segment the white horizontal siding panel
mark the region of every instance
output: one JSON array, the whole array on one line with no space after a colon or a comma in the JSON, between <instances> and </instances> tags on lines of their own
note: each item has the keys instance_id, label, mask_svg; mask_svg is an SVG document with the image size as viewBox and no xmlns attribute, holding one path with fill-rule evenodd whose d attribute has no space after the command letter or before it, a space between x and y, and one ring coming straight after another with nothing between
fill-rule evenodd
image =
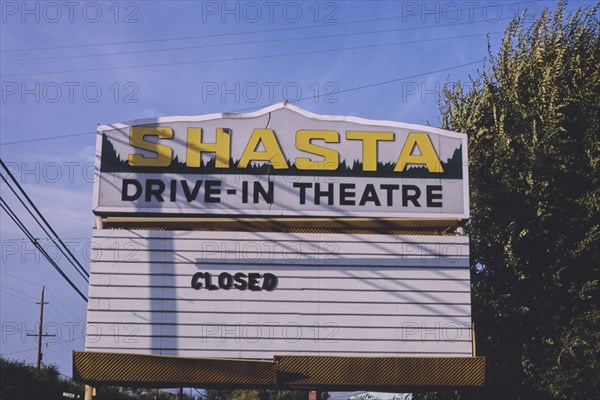
<instances>
[{"instance_id":1,"label":"white horizontal siding panel","mask_svg":"<svg viewBox=\"0 0 600 400\"><path fill-rule=\"evenodd\" d=\"M257 258L259 254L286 255L289 259L299 254L344 255L358 255L385 254L399 256L443 256L453 257L468 255L468 244L418 243L353 242L315 242L293 241L231 241L194 239L196 240L175 241L170 244L169 251L186 253L201 251L207 260L221 253L241 255L238 257ZM135 253L149 250L160 251L155 245L159 243L164 244L164 240L133 239L100 239L92 241L92 247L94 251L114 252L118 251Z\"/></svg>"},{"instance_id":2,"label":"white horizontal siding panel","mask_svg":"<svg viewBox=\"0 0 600 400\"><path fill-rule=\"evenodd\" d=\"M152 351L145 349L131 349L120 347L104 347L92 349L98 351L138 354L153 354L167 356L192 357L227 358L268 359L265 355L265 350L259 349L250 351L246 350L220 351L209 351L205 349L186 349L182 350L172 349L164 349ZM407 357L468 357L471 353L470 351L460 352L443 352L427 353L410 351L404 352L365 352L355 348L352 354L357 356L382 357L402 356ZM322 355L335 356L346 355L347 352L320 351L318 350L304 349L295 351L280 351L276 355Z\"/></svg>"},{"instance_id":3,"label":"white horizontal siding panel","mask_svg":"<svg viewBox=\"0 0 600 400\"><path fill-rule=\"evenodd\" d=\"M135 299L91 299L88 310L104 310L132 312L159 310L163 312L188 313L196 314L213 312L238 314L243 313L257 315L263 314L280 315L317 315L321 314L334 315L437 315L441 316L470 315L470 304L400 304L361 303L348 305L331 303L321 303L315 302L311 303L293 302L280 304L276 302L267 303L263 302L242 301L218 302L204 301L172 300L168 301Z\"/></svg>"},{"instance_id":4,"label":"white horizontal siding panel","mask_svg":"<svg viewBox=\"0 0 600 400\"><path fill-rule=\"evenodd\" d=\"M447 236L413 235L364 234L305 233L254 232L228 231L172 231L112 229L100 230L94 229L93 234L93 240L104 238L137 239L152 240L156 239L181 240L213 240L258 241L262 240L281 241L292 241L297 240L309 242L317 242L321 241L338 243L353 242L374 242L437 243L452 243L465 244L469 242L468 237L464 236Z\"/></svg>"},{"instance_id":5,"label":"white horizontal siding panel","mask_svg":"<svg viewBox=\"0 0 600 400\"><path fill-rule=\"evenodd\" d=\"M210 307L221 307L218 303L236 301L255 302L257 307L263 302L278 302L282 305L292 303L300 304L317 302L326 303L347 303L349 307L353 305L362 303L369 304L419 303L429 304L434 303L443 304L470 304L470 293L466 291L456 292L416 292L412 291L356 292L344 290L340 287L330 290L292 290L278 289L272 292L263 291L257 292L233 290L220 290L212 291L204 290L164 288L132 287L90 286L88 294L90 300L99 299L111 299L114 308L117 300L125 301L125 305L130 309L150 300L171 302L175 301L195 303L214 303ZM128 305L128 301L135 302Z\"/></svg>"},{"instance_id":6,"label":"white horizontal siding panel","mask_svg":"<svg viewBox=\"0 0 600 400\"><path fill-rule=\"evenodd\" d=\"M311 325L303 325L295 323L235 324L209 323L194 325L163 325L159 336L155 325L145 324L97 324L89 330L94 334L113 337L118 341L124 341L129 338L158 336L165 337L212 339L219 338L223 340L227 340L232 337L249 342L255 342L259 339L293 341L302 339L316 342L328 342L342 340L382 340L382 328L387 340L392 341L461 341L470 340L471 330L470 325L447 324L436 326L421 326L409 323L394 327L353 327L339 326L334 323L318 323Z\"/></svg>"},{"instance_id":7,"label":"white horizontal siding panel","mask_svg":"<svg viewBox=\"0 0 600 400\"><path fill-rule=\"evenodd\" d=\"M88 313L88 325L114 326L113 330L123 329L127 325L164 325L193 326L217 324L236 325L291 325L295 324L307 326L334 324L338 326L361 327L368 329L391 328L395 329L402 326L421 327L470 326L471 322L470 316L404 316L400 315L388 316L333 315L322 316L318 315L291 315L225 314L217 312L184 314L141 311L131 312L115 312L108 310L93 310Z\"/></svg>"},{"instance_id":8,"label":"white horizontal siding panel","mask_svg":"<svg viewBox=\"0 0 600 400\"><path fill-rule=\"evenodd\" d=\"M91 260L93 264L104 262L109 263L129 263L141 265L153 264L162 262L168 265L184 263L195 265L201 264L246 265L280 265L321 266L322 268L343 266L351 268L358 266L362 267L366 266L391 267L398 266L415 267L464 268L469 266L469 255L452 257L428 256L410 256L401 257L394 255L381 254L377 255L344 255L336 257L329 255L300 254L287 257L281 257L266 253L260 254L260 257L239 257L235 254L223 253L218 257L206 258L203 252L178 252L170 253L154 251L117 252L109 251L92 252Z\"/></svg>"},{"instance_id":9,"label":"white horizontal siding panel","mask_svg":"<svg viewBox=\"0 0 600 400\"><path fill-rule=\"evenodd\" d=\"M197 257L206 262L232 260L283 259L291 261L306 258L300 256L309 256L313 258L324 260L351 255L365 256L386 254L391 256L416 258L423 257L460 258L468 255L468 244L418 244L362 242L340 243L276 242L260 241L256 242L248 241L243 242L190 240L183 243L174 242L167 251ZM156 240L150 241L134 239L121 239L120 241L114 240L104 243L92 242L92 258L97 260L104 255L112 256L112 261L126 261L135 260L137 254L149 251L153 253L166 251L154 245L161 241Z\"/></svg>"},{"instance_id":10,"label":"white horizontal siding panel","mask_svg":"<svg viewBox=\"0 0 600 400\"><path fill-rule=\"evenodd\" d=\"M357 267L351 269L340 265L331 266L299 265L295 264L293 268L288 265L261 265L261 271L273 273L280 277L295 277L328 279L347 278L352 278L357 275L369 279L378 279L439 280L443 281L452 280L461 280L470 281L470 272L468 268L441 268L391 267L387 268ZM94 263L93 277L100 277L107 275L113 275L117 280L120 275L129 275L133 277L157 274L154 267L150 265L127 263ZM183 264L169 264L164 273L167 279L173 276L184 277L188 279L196 272L206 270L220 272L234 268L230 265L214 264ZM257 270L255 266L238 265L236 271L250 271Z\"/></svg>"},{"instance_id":11,"label":"white horizontal siding panel","mask_svg":"<svg viewBox=\"0 0 600 400\"><path fill-rule=\"evenodd\" d=\"M307 349L318 350L319 354L330 352L350 352L355 349L364 352L388 352L392 354L396 354L410 351L427 353L448 352L470 352L471 346L470 341L449 341L393 340L336 340L332 339L315 341L309 336L302 338L299 333L287 339L262 340L239 338L233 330L224 338L176 338L164 337L160 338L139 336L125 338L110 336L103 336L89 337L87 343L89 350L120 347L119 345L133 349L147 349L156 352L162 349L202 349L217 355L219 351L229 351L234 354L242 349L249 351L258 351L262 349L267 354L280 354L284 352L300 352Z\"/></svg>"}]
</instances>

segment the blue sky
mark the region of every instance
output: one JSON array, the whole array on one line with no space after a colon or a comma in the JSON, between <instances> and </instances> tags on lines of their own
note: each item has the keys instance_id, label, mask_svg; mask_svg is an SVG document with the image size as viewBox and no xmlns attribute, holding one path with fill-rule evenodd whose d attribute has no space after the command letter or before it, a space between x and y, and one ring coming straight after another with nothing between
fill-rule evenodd
<instances>
[{"instance_id":1,"label":"blue sky","mask_svg":"<svg viewBox=\"0 0 600 400\"><path fill-rule=\"evenodd\" d=\"M196 115L205 113L254 110L287 99L314 113L348 115L437 126L440 119L436 96L446 83L467 79L481 69L487 53L487 36L495 53L508 20L525 8L538 13L546 5L554 6L552 1L283 1L264 2L180 1L110 1L70 2L2 1L1 40L0 154L35 203L86 268L89 264L89 243L93 225L92 204L93 160L96 124L170 115ZM25 335L36 330L40 285L47 286L46 331L58 335L45 341L44 362L58 365L62 374L71 375L70 350L84 348L85 303L34 249L5 213L1 213L0 307L2 327L1 354L33 364L36 360L36 339ZM2 196L54 255L55 249L2 184ZM59 263L85 293L87 287L62 257ZM569 2L568 10L576 7L580 2Z\"/></svg>"}]
</instances>

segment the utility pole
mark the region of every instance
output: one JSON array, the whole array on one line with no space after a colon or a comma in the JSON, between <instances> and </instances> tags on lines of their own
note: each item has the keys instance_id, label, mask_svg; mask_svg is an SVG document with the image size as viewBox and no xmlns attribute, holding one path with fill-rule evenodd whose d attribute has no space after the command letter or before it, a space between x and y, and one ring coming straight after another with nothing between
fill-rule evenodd
<instances>
[{"instance_id":1,"label":"utility pole","mask_svg":"<svg viewBox=\"0 0 600 400\"><path fill-rule=\"evenodd\" d=\"M43 337L50 336L55 336L55 334L43 334L43 322L44 308L44 304L49 304L46 302L44 302L44 298L45 286L43 286L41 293L41 301L35 304L40 304L40 308L39 327L37 335L33 334L27 334L27 336L38 336L38 345L37 368L38 372L41 368L42 354L42 341Z\"/></svg>"}]
</instances>

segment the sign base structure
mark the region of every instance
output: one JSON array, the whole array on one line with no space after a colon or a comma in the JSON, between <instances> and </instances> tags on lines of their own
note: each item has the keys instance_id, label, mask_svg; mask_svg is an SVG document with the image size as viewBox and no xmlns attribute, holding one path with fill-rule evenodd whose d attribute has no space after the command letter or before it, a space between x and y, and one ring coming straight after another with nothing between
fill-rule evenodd
<instances>
[{"instance_id":1,"label":"sign base structure","mask_svg":"<svg viewBox=\"0 0 600 400\"><path fill-rule=\"evenodd\" d=\"M74 378L92 386L103 384L130 387L165 388L181 387L226 388L268 388L291 389L356 390L398 391L471 387L482 387L485 380L485 357L352 357L330 356L276 356L271 360L194 358L118 353L89 352L75 351L73 357Z\"/></svg>"}]
</instances>

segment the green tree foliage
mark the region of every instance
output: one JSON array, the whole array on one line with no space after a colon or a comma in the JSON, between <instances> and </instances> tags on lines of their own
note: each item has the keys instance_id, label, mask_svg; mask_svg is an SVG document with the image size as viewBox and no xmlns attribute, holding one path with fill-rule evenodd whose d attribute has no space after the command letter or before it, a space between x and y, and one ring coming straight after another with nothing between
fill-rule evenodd
<instances>
[{"instance_id":1,"label":"green tree foliage","mask_svg":"<svg viewBox=\"0 0 600 400\"><path fill-rule=\"evenodd\" d=\"M58 370L55 366L45 366L38 371L36 367L20 362L0 358L0 400L29 399L33 400L54 399L61 399L63 392L78 394L83 398L83 385L67 380L61 379Z\"/></svg>"},{"instance_id":2,"label":"green tree foliage","mask_svg":"<svg viewBox=\"0 0 600 400\"><path fill-rule=\"evenodd\" d=\"M527 398L600 399L600 315L599 303L600 229L600 47L598 6L582 5L575 12L566 14L564 2L559 2L554 10L546 10L532 21L523 17L515 19L508 27L497 55L492 55L481 73L469 83L459 83L446 90L441 106L443 128L469 133L471 204L472 219L469 227L472 243L473 313L477 328L478 353L488 357L487 384L483 394L488 398Z\"/></svg>"},{"instance_id":3,"label":"green tree foliage","mask_svg":"<svg viewBox=\"0 0 600 400\"><path fill-rule=\"evenodd\" d=\"M52 365L43 367L38 371L36 367L17 361L10 360L0 357L0 400L50 400L63 399L63 392L75 394L75 399L84 400L84 384L68 379L62 379L56 366ZM176 393L157 391L153 389L123 389L111 386L102 386L97 388L94 400L176 400ZM190 397L185 392L182 400L189 400L197 396Z\"/></svg>"}]
</instances>

